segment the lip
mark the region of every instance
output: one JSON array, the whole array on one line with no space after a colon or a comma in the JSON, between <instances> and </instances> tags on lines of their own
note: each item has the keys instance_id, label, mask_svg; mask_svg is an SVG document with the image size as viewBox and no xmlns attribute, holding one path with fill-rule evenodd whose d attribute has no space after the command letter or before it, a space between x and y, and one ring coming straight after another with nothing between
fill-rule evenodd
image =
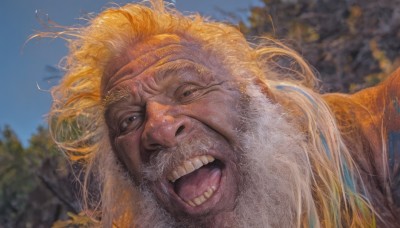
<instances>
[{"instance_id":1,"label":"lip","mask_svg":"<svg viewBox=\"0 0 400 228\"><path fill-rule=\"evenodd\" d=\"M179 195L175 192L173 183L168 180L166 176L164 176L162 181L155 182L156 188L156 194L160 194L160 199L166 199L164 204L171 209L171 212L179 213L183 213L191 216L195 216L202 215L218 210L217 205L222 199L223 192L227 191L226 187L227 171L226 163L219 157L211 153L205 154L208 155L213 156L215 159L220 161L223 165L221 168L221 176L220 181L218 187L210 198L202 204L198 206L194 207L185 202Z\"/></svg>"}]
</instances>

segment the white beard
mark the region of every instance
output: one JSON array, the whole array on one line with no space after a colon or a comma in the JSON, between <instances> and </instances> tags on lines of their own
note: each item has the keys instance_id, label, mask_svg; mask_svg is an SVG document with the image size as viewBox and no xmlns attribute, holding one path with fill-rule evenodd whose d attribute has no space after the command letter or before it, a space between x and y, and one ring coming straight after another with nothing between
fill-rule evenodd
<instances>
[{"instance_id":1,"label":"white beard","mask_svg":"<svg viewBox=\"0 0 400 228\"><path fill-rule=\"evenodd\" d=\"M228 227L299 227L301 219L313 205L310 186L310 173L303 134L284 118L285 114L280 106L272 103L256 88L248 88L248 94L250 102L243 110L243 119L246 124L247 131L238 133L242 135L241 150L245 152L240 155L239 171L243 181L238 188L240 193L237 199L235 210L220 216L226 216L226 224L221 225ZM210 228L214 221L206 221L193 223L193 220L177 221L155 201L154 196L146 185L135 187L130 184L133 198L125 209L133 212L135 226L142 227L202 227L206 224ZM114 205L122 210L122 205Z\"/></svg>"},{"instance_id":2,"label":"white beard","mask_svg":"<svg viewBox=\"0 0 400 228\"><path fill-rule=\"evenodd\" d=\"M244 148L245 153L243 157L245 161L240 167L240 171L245 177L245 181L244 186L238 200L238 204L234 211L236 220L235 227L299 227L303 209L307 209L310 207L304 204L311 202L310 175L310 171L308 167L304 135L284 117L288 113L284 113L282 107L276 104L272 104L257 88L249 88L248 91L250 98L249 110L245 114L250 131L243 134L242 136ZM303 201L308 198L307 202Z\"/></svg>"}]
</instances>

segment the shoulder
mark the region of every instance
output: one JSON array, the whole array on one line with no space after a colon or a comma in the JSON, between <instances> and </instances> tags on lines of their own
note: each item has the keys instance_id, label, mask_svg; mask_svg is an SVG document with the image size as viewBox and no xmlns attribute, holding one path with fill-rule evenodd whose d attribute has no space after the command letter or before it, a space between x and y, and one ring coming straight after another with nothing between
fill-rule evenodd
<instances>
[{"instance_id":1,"label":"shoulder","mask_svg":"<svg viewBox=\"0 0 400 228\"><path fill-rule=\"evenodd\" d=\"M384 83L384 94L386 101L386 105L384 118L386 134L387 148L388 165L390 178L391 182L391 188L393 196L393 200L396 205L400 208L400 68L392 74Z\"/></svg>"},{"instance_id":2,"label":"shoulder","mask_svg":"<svg viewBox=\"0 0 400 228\"><path fill-rule=\"evenodd\" d=\"M350 147L358 144L358 149L353 150L353 156L358 156L365 157L364 161L364 165L373 167L372 174L377 176L381 185L386 191L388 199L400 207L400 68L393 73L382 83L374 87L368 88L352 95L338 94L327 94L323 96L336 118L339 126L345 139ZM345 134L351 125L351 134Z\"/></svg>"},{"instance_id":3,"label":"shoulder","mask_svg":"<svg viewBox=\"0 0 400 228\"><path fill-rule=\"evenodd\" d=\"M400 136L396 137L400 134L400 67L382 83L374 87L368 88L351 95L335 93L337 94L326 94L322 96L331 109L337 120L340 128L345 123L351 122L359 128L359 133L364 135L369 141L374 142L379 146L374 149L382 153L382 149L386 144L390 145L392 141L389 140L393 139L400 140ZM396 151L396 152L400 154L400 143ZM387 139L382 143L378 143L378 141L382 141L382 139Z\"/></svg>"}]
</instances>

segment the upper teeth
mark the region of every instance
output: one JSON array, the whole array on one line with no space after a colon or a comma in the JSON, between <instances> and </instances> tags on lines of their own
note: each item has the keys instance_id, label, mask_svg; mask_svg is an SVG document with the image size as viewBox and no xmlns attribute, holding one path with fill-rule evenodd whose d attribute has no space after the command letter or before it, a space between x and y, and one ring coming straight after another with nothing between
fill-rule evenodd
<instances>
[{"instance_id":1,"label":"upper teeth","mask_svg":"<svg viewBox=\"0 0 400 228\"><path fill-rule=\"evenodd\" d=\"M167 176L168 180L172 182L174 182L181 177L190 173L209 163L214 161L215 160L212 156L208 155L201 155L187 160L180 165L173 169Z\"/></svg>"}]
</instances>

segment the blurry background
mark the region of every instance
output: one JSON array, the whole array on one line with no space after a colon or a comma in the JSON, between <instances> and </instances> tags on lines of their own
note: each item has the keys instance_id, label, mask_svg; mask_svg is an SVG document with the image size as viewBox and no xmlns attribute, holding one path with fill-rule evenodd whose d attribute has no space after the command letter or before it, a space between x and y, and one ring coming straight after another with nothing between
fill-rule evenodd
<instances>
[{"instance_id":1,"label":"blurry background","mask_svg":"<svg viewBox=\"0 0 400 228\"><path fill-rule=\"evenodd\" d=\"M52 23L68 26L85 23L81 18L88 14L97 13L108 6L116 6L107 0L1 0L0 5L0 19L2 26L0 41L0 120L0 227L49 227L57 221L56 226L68 225L72 222L86 224L88 221L78 215L80 210L77 198L79 183L72 181L74 173L70 170L79 170L79 164L71 166L56 149L50 139L47 131L45 116L51 104L49 89L58 82L63 73L57 67L61 58L67 54L66 44L62 40L44 39L34 39L27 42L29 36L38 31L46 31ZM400 0L211 0L171 0L179 10L192 12L196 11L213 19L227 22L236 26L253 41L252 37L265 35L280 39L301 53L319 73L322 82L319 90L327 92L355 92L363 88L377 84L400 65ZM120 5L132 1L124 0L113 1Z\"/></svg>"}]
</instances>

